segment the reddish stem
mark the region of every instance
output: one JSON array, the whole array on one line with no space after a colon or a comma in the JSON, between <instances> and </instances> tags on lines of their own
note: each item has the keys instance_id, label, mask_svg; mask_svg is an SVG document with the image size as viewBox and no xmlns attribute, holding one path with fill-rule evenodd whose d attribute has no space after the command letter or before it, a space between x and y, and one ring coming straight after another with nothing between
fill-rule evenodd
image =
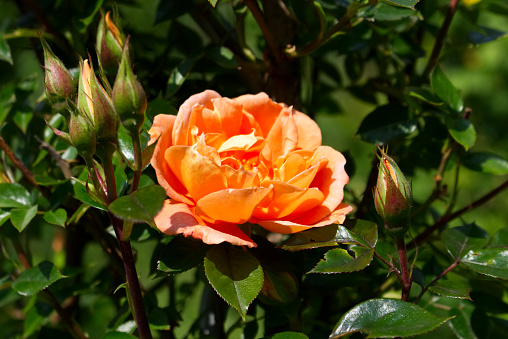
<instances>
[{"instance_id":1,"label":"reddish stem","mask_svg":"<svg viewBox=\"0 0 508 339\"><path fill-rule=\"evenodd\" d=\"M407 253L405 243L403 237L397 240L397 245L400 264L402 279L402 295L401 300L408 301L412 282L409 272L409 268L407 258Z\"/></svg>"}]
</instances>

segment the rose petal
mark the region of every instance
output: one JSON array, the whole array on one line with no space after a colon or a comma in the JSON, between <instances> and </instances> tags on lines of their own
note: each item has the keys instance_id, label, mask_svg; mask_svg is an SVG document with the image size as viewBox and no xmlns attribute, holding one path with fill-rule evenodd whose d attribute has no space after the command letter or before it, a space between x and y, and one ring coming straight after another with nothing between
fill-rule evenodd
<instances>
[{"instance_id":1,"label":"rose petal","mask_svg":"<svg viewBox=\"0 0 508 339\"><path fill-rule=\"evenodd\" d=\"M255 137L254 130L250 134L244 135L236 135L231 137L222 144L218 150L219 153L230 151L242 150L245 151L252 151L252 147L257 144L261 145L263 139L259 137Z\"/></svg>"},{"instance_id":2,"label":"rose petal","mask_svg":"<svg viewBox=\"0 0 508 339\"><path fill-rule=\"evenodd\" d=\"M306 189L299 188L280 181L265 180L260 184L265 187L273 187L274 194L271 202L266 205L261 205L254 211L253 215L256 219L263 220L270 220L283 218L291 214L301 214L321 204L324 199L324 195L316 188Z\"/></svg>"},{"instance_id":3,"label":"rose petal","mask_svg":"<svg viewBox=\"0 0 508 339\"><path fill-rule=\"evenodd\" d=\"M187 237L191 237L202 240L205 243L211 245L226 242L240 246L256 247L257 245L235 225L223 223L221 224L209 225L194 215L188 205L181 203L177 203L169 199L165 201L162 209L154 219L158 229L162 232L169 235L182 234Z\"/></svg>"},{"instance_id":4,"label":"rose petal","mask_svg":"<svg viewBox=\"0 0 508 339\"><path fill-rule=\"evenodd\" d=\"M221 159L219 154L216 149L206 144L204 134L200 134L202 135L198 138L196 146L195 146L197 151L202 155L209 158L213 161L219 166L221 165Z\"/></svg>"},{"instance_id":5,"label":"rose petal","mask_svg":"<svg viewBox=\"0 0 508 339\"><path fill-rule=\"evenodd\" d=\"M203 92L192 96L188 99L180 106L176 120L174 124L173 137L173 145L191 145L191 134L190 136L191 127L195 125L196 113L197 105L203 107L200 107L201 110L205 108L214 110L213 109L212 99L222 97L216 92L211 90L207 90Z\"/></svg>"},{"instance_id":6,"label":"rose petal","mask_svg":"<svg viewBox=\"0 0 508 339\"><path fill-rule=\"evenodd\" d=\"M197 202L196 209L196 214L206 220L212 222L216 220L230 223L241 224L249 220L253 211L260 202L271 192L272 188L258 187L240 189L228 189L212 193L204 197Z\"/></svg>"},{"instance_id":7,"label":"rose petal","mask_svg":"<svg viewBox=\"0 0 508 339\"><path fill-rule=\"evenodd\" d=\"M236 169L224 162L222 168L227 181L227 187L236 189L243 188L247 188L255 186L259 186L259 182L260 182L257 168L254 169L254 171L248 171L241 167Z\"/></svg>"},{"instance_id":8,"label":"rose petal","mask_svg":"<svg viewBox=\"0 0 508 339\"><path fill-rule=\"evenodd\" d=\"M174 175L187 190L192 200L197 201L210 193L226 189L227 185L226 179L220 166L215 163L212 159L202 155L197 151L195 146L172 146L167 149L165 153L165 158L170 170Z\"/></svg>"},{"instance_id":9,"label":"rose petal","mask_svg":"<svg viewBox=\"0 0 508 339\"><path fill-rule=\"evenodd\" d=\"M253 220L250 222L256 223L268 230L272 232L286 234L291 234L303 231L311 228L324 226L329 225L333 223L343 223L345 219L345 215L352 211L353 208L351 206L344 204L340 204L335 211L328 216L321 220L313 224L309 225L298 223L298 221L275 220L265 221L257 221Z\"/></svg>"},{"instance_id":10,"label":"rose petal","mask_svg":"<svg viewBox=\"0 0 508 339\"><path fill-rule=\"evenodd\" d=\"M342 201L344 193L343 191L344 185L348 183L349 178L344 169L346 161L343 155L339 152L328 146L321 146L316 149L314 158L312 165L319 163L324 156L328 161L326 164L316 175L309 187L316 187L324 194L325 199L321 205L311 210L298 220L303 224L313 224L324 218L337 208Z\"/></svg>"},{"instance_id":11,"label":"rose petal","mask_svg":"<svg viewBox=\"0 0 508 339\"><path fill-rule=\"evenodd\" d=\"M185 194L188 192L174 175L167 165L164 154L166 150L172 145L172 132L176 116L170 115L160 114L155 116L153 124L149 132L151 139L149 143L151 144L157 141L151 160L151 164L155 171L158 183L165 189L167 195L180 202L194 204Z\"/></svg>"},{"instance_id":12,"label":"rose petal","mask_svg":"<svg viewBox=\"0 0 508 339\"><path fill-rule=\"evenodd\" d=\"M217 116L219 120L220 124L220 132L224 134L228 138L233 136L239 134L239 130L242 123L243 117L243 108L242 104L234 100L227 98L222 98L218 99L213 99L214 112Z\"/></svg>"},{"instance_id":13,"label":"rose petal","mask_svg":"<svg viewBox=\"0 0 508 339\"><path fill-rule=\"evenodd\" d=\"M327 159L322 159L319 163L311 167L291 178L288 182L288 184L296 186L301 188L305 188L309 187L319 170L321 170L325 165L326 167Z\"/></svg>"},{"instance_id":14,"label":"rose petal","mask_svg":"<svg viewBox=\"0 0 508 339\"><path fill-rule=\"evenodd\" d=\"M295 121L298 131L298 143L297 148L302 149L314 150L321 145L322 139L321 131L317 123L305 114L300 112L296 110L293 110L293 117Z\"/></svg>"},{"instance_id":15,"label":"rose petal","mask_svg":"<svg viewBox=\"0 0 508 339\"><path fill-rule=\"evenodd\" d=\"M298 143L298 131L294 120L292 116L292 108L283 108L277 119L270 130L266 138L266 145L262 152L262 157L272 163L275 163L278 157L285 156L295 149Z\"/></svg>"},{"instance_id":16,"label":"rose petal","mask_svg":"<svg viewBox=\"0 0 508 339\"><path fill-rule=\"evenodd\" d=\"M261 128L262 134L266 137L277 119L283 107L283 106L274 102L269 98L267 94L263 92L255 95L244 95L236 98L235 100L243 105L243 110L252 115L259 124Z\"/></svg>"}]
</instances>

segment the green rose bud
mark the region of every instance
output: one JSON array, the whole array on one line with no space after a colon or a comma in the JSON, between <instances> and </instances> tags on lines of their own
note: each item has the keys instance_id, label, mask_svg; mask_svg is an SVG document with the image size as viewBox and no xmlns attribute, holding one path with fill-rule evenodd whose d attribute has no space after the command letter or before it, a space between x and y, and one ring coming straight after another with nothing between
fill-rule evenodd
<instances>
[{"instance_id":1,"label":"green rose bud","mask_svg":"<svg viewBox=\"0 0 508 339\"><path fill-rule=\"evenodd\" d=\"M142 125L144 121L144 115L147 105L147 98L144 89L132 70L129 55L129 48L128 41L127 39L122 56L122 60L118 70L118 73L113 88L113 100L118 114L123 125L133 133L136 133Z\"/></svg>"},{"instance_id":2,"label":"green rose bud","mask_svg":"<svg viewBox=\"0 0 508 339\"><path fill-rule=\"evenodd\" d=\"M115 142L116 138L116 134L119 128L118 117L110 97L99 82L87 60L80 64L80 72L78 96L78 109L86 114L91 122L96 132L98 143L105 142Z\"/></svg>"},{"instance_id":3,"label":"green rose bud","mask_svg":"<svg viewBox=\"0 0 508 339\"><path fill-rule=\"evenodd\" d=\"M110 12L107 12L105 16L102 13L102 17L98 27L96 43L98 55L103 66L107 69L116 69L121 59L125 38L113 20L111 19Z\"/></svg>"},{"instance_id":4,"label":"green rose bud","mask_svg":"<svg viewBox=\"0 0 508 339\"><path fill-rule=\"evenodd\" d=\"M44 83L46 96L55 106L58 109L65 107L64 102L68 99L72 100L75 96L75 88L73 78L71 74L64 65L62 61L55 55L41 34L40 37L44 52L45 65L44 66L45 72Z\"/></svg>"},{"instance_id":5,"label":"green rose bud","mask_svg":"<svg viewBox=\"0 0 508 339\"><path fill-rule=\"evenodd\" d=\"M69 124L69 130L70 140L72 144L77 150L79 155L83 157L87 162L91 160L96 151L96 134L93 126L91 122L86 113L82 112L78 110L72 110L70 117Z\"/></svg>"},{"instance_id":6,"label":"green rose bud","mask_svg":"<svg viewBox=\"0 0 508 339\"><path fill-rule=\"evenodd\" d=\"M378 170L378 174L377 185L375 189L374 195L375 208L384 221L386 229L392 234L397 237L403 236L409 226L409 218L412 201L412 195L410 186L400 169L393 159L387 156L382 149L381 152L380 162Z\"/></svg>"}]
</instances>

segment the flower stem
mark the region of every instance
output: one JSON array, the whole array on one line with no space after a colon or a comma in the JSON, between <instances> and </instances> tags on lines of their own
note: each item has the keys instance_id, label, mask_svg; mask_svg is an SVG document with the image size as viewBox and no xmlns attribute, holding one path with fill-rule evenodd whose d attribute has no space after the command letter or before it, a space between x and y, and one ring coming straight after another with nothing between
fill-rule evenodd
<instances>
[{"instance_id":1,"label":"flower stem","mask_svg":"<svg viewBox=\"0 0 508 339\"><path fill-rule=\"evenodd\" d=\"M142 162L142 156L140 138L140 131L138 130L135 132L131 132L132 141L133 145L134 157L134 167L132 183L131 188L131 193L137 190L139 185L143 165Z\"/></svg>"},{"instance_id":2,"label":"flower stem","mask_svg":"<svg viewBox=\"0 0 508 339\"><path fill-rule=\"evenodd\" d=\"M120 247L128 286L131 294L135 320L137 325L139 334L141 339L148 339L152 338L147 317L145 310L139 282L135 266L135 263L130 242L122 240L123 238L123 222L110 212L109 215L111 221ZM106 180L108 199L110 203L114 201L117 196L115 179L111 153L109 156L105 156L101 159L103 164Z\"/></svg>"},{"instance_id":3,"label":"flower stem","mask_svg":"<svg viewBox=\"0 0 508 339\"><path fill-rule=\"evenodd\" d=\"M450 266L437 277L431 282L424 287L414 302L416 305L419 302L424 294L428 289L429 287L433 286L436 282L442 278L459 264L459 262L458 261L454 261Z\"/></svg>"},{"instance_id":4,"label":"flower stem","mask_svg":"<svg viewBox=\"0 0 508 339\"><path fill-rule=\"evenodd\" d=\"M405 242L403 237L397 238L397 245L400 264L402 280L402 295L401 300L408 301L412 282L409 272L409 268L407 258L407 254Z\"/></svg>"}]
</instances>

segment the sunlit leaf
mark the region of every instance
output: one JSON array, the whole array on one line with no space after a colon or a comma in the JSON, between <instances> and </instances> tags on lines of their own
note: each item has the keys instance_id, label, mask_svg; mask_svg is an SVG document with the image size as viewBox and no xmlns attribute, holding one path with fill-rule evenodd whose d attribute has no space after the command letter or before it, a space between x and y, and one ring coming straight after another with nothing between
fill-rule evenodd
<instances>
[{"instance_id":1,"label":"sunlit leaf","mask_svg":"<svg viewBox=\"0 0 508 339\"><path fill-rule=\"evenodd\" d=\"M468 254L461 259L461 263L462 263L469 268L479 273L498 278L508 279L508 249L491 248L487 248L477 251L471 250Z\"/></svg>"},{"instance_id":2,"label":"sunlit leaf","mask_svg":"<svg viewBox=\"0 0 508 339\"><path fill-rule=\"evenodd\" d=\"M54 211L51 210L44 213L44 220L51 224L58 225L64 227L65 227L67 218L67 214L65 210L62 208L60 208Z\"/></svg>"},{"instance_id":3,"label":"sunlit leaf","mask_svg":"<svg viewBox=\"0 0 508 339\"><path fill-rule=\"evenodd\" d=\"M352 272L361 270L368 266L372 260L374 253L374 249L369 249L358 246L353 246L351 250L355 252L353 257L347 250L339 248L333 249L327 252L324 258L308 273L337 273Z\"/></svg>"},{"instance_id":4,"label":"sunlit leaf","mask_svg":"<svg viewBox=\"0 0 508 339\"><path fill-rule=\"evenodd\" d=\"M378 239L377 224L371 221L364 220L358 219L347 219L343 225L339 226L335 239L338 243L357 244L372 248L375 248Z\"/></svg>"},{"instance_id":5,"label":"sunlit leaf","mask_svg":"<svg viewBox=\"0 0 508 339\"><path fill-rule=\"evenodd\" d=\"M0 183L0 207L26 207L30 206L30 194L22 185L9 183Z\"/></svg>"},{"instance_id":6,"label":"sunlit leaf","mask_svg":"<svg viewBox=\"0 0 508 339\"><path fill-rule=\"evenodd\" d=\"M303 333L297 332L291 332L288 331L284 332L280 332L273 335L263 337L260 339L308 339L309 337Z\"/></svg>"},{"instance_id":7,"label":"sunlit leaf","mask_svg":"<svg viewBox=\"0 0 508 339\"><path fill-rule=\"evenodd\" d=\"M406 89L408 90L407 91L410 96L415 97L423 101L433 105L442 105L443 101L432 93L426 89L417 87L410 87Z\"/></svg>"},{"instance_id":8,"label":"sunlit leaf","mask_svg":"<svg viewBox=\"0 0 508 339\"><path fill-rule=\"evenodd\" d=\"M11 52L9 45L5 39L3 37L4 31L0 29L0 60L6 61L7 62L12 65L13 63Z\"/></svg>"},{"instance_id":9,"label":"sunlit leaf","mask_svg":"<svg viewBox=\"0 0 508 339\"><path fill-rule=\"evenodd\" d=\"M503 228L498 230L498 231L494 236L491 243L490 242L489 247L494 248L508 248L508 228Z\"/></svg>"},{"instance_id":10,"label":"sunlit leaf","mask_svg":"<svg viewBox=\"0 0 508 339\"><path fill-rule=\"evenodd\" d=\"M47 261L43 261L38 265L22 272L12 285L13 289L22 295L29 296L36 294L53 283L65 277L61 274L53 263Z\"/></svg>"},{"instance_id":11,"label":"sunlit leaf","mask_svg":"<svg viewBox=\"0 0 508 339\"><path fill-rule=\"evenodd\" d=\"M414 9L415 5L420 1L418 0L381 0L384 2L391 5L408 8Z\"/></svg>"},{"instance_id":12,"label":"sunlit leaf","mask_svg":"<svg viewBox=\"0 0 508 339\"><path fill-rule=\"evenodd\" d=\"M472 147L475 143L476 139L476 131L473 124L469 120L458 117L446 117L445 121L449 132L452 137L467 150Z\"/></svg>"},{"instance_id":13,"label":"sunlit leaf","mask_svg":"<svg viewBox=\"0 0 508 339\"><path fill-rule=\"evenodd\" d=\"M215 245L207 254L204 261L205 273L209 282L215 290L224 300L238 311L244 320L249 306L259 293L263 284L263 271L259 262L254 256L247 252L229 245Z\"/></svg>"},{"instance_id":14,"label":"sunlit leaf","mask_svg":"<svg viewBox=\"0 0 508 339\"><path fill-rule=\"evenodd\" d=\"M429 290L433 292L442 296L453 298L466 299L470 299L469 292L470 290L468 286L459 282L455 281L444 280L440 280L434 285L429 287Z\"/></svg>"},{"instance_id":15,"label":"sunlit leaf","mask_svg":"<svg viewBox=\"0 0 508 339\"><path fill-rule=\"evenodd\" d=\"M479 227L474 223L473 223L453 228L449 228L443 231L441 238L447 249L454 259L460 259L471 250L479 250L488 244L488 235L486 231Z\"/></svg>"},{"instance_id":16,"label":"sunlit leaf","mask_svg":"<svg viewBox=\"0 0 508 339\"><path fill-rule=\"evenodd\" d=\"M121 197L117 199L109 205L109 211L119 218L123 220L134 222L145 222L155 228L155 225L153 219L161 209L165 199L166 199L166 194L164 189L157 185L153 185L144 187L126 196Z\"/></svg>"},{"instance_id":17,"label":"sunlit leaf","mask_svg":"<svg viewBox=\"0 0 508 339\"><path fill-rule=\"evenodd\" d=\"M437 317L428 311L421 307L411 303L394 299L372 299L359 304L347 312L341 318L329 338L338 338L356 332L361 332L369 338L403 337L414 336L431 331L445 322L450 319Z\"/></svg>"},{"instance_id":18,"label":"sunlit leaf","mask_svg":"<svg viewBox=\"0 0 508 339\"><path fill-rule=\"evenodd\" d=\"M29 207L12 209L10 218L13 225L19 232L22 232L28 225L37 214L38 205L33 205L35 206Z\"/></svg>"},{"instance_id":19,"label":"sunlit leaf","mask_svg":"<svg viewBox=\"0 0 508 339\"><path fill-rule=\"evenodd\" d=\"M431 76L431 85L434 92L438 97L448 104L451 108L457 112L462 112L464 105L460 93L446 76L443 72L439 66L435 68L435 69Z\"/></svg>"},{"instance_id":20,"label":"sunlit leaf","mask_svg":"<svg viewBox=\"0 0 508 339\"><path fill-rule=\"evenodd\" d=\"M183 84L188 76L196 61L196 58L191 58L185 60L175 68L173 70L168 81L166 89L166 98L173 96Z\"/></svg>"},{"instance_id":21,"label":"sunlit leaf","mask_svg":"<svg viewBox=\"0 0 508 339\"><path fill-rule=\"evenodd\" d=\"M499 175L503 175L508 174L508 161L500 156L491 153L483 152L476 152L472 153L468 152L462 160L462 164L466 167L474 171L490 174Z\"/></svg>"}]
</instances>

